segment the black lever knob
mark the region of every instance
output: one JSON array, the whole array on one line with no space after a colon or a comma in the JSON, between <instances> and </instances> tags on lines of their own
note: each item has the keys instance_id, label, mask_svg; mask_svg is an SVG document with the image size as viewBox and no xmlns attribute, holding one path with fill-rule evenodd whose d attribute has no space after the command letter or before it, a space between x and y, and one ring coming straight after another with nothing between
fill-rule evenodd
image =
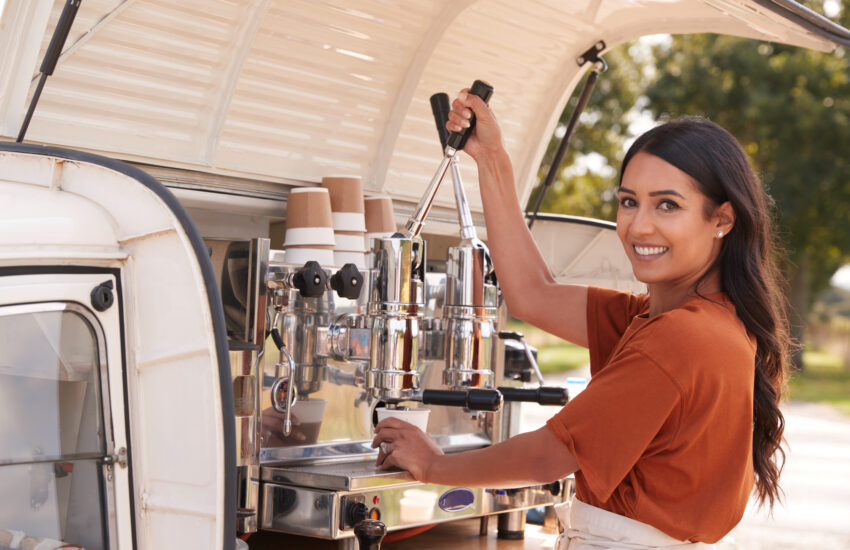
<instances>
[{"instance_id":1,"label":"black lever knob","mask_svg":"<svg viewBox=\"0 0 850 550\"><path fill-rule=\"evenodd\" d=\"M564 406L569 400L568 390L564 387L550 386L541 386L536 388L499 387L498 390L502 394L505 401L533 402L542 405L551 405Z\"/></svg>"},{"instance_id":2,"label":"black lever knob","mask_svg":"<svg viewBox=\"0 0 850 550\"><path fill-rule=\"evenodd\" d=\"M381 542L386 534L386 525L379 520L365 519L356 524L354 528L354 534L357 539L360 550L380 550Z\"/></svg>"},{"instance_id":3,"label":"black lever knob","mask_svg":"<svg viewBox=\"0 0 850 550\"><path fill-rule=\"evenodd\" d=\"M475 388L467 390L447 390L427 389L422 391L422 404L429 404L447 406L457 406L464 407L470 410L487 411L498 411L501 407L503 400L502 394L498 391L494 389L480 389Z\"/></svg>"},{"instance_id":4,"label":"black lever knob","mask_svg":"<svg viewBox=\"0 0 850 550\"><path fill-rule=\"evenodd\" d=\"M544 484L541 488L548 491L551 495L556 497L560 495L563 489L560 480L557 480L550 483Z\"/></svg>"},{"instance_id":5,"label":"black lever knob","mask_svg":"<svg viewBox=\"0 0 850 550\"><path fill-rule=\"evenodd\" d=\"M447 145L458 151L463 149L468 137L475 125L476 119L474 113L470 121L470 127L464 129L460 132L452 132L448 139ZM476 79L468 92L479 97L487 104L494 90L492 86L485 82Z\"/></svg>"},{"instance_id":6,"label":"black lever knob","mask_svg":"<svg viewBox=\"0 0 850 550\"><path fill-rule=\"evenodd\" d=\"M448 94L444 93L437 93L431 96L430 101L441 145L443 150L445 149L449 135L446 125L451 108Z\"/></svg>"},{"instance_id":7,"label":"black lever knob","mask_svg":"<svg viewBox=\"0 0 850 550\"><path fill-rule=\"evenodd\" d=\"M321 267L319 263L315 261L308 261L303 267L294 274L292 281L293 285L297 288L302 296L307 297L321 297L324 291L327 279L327 275Z\"/></svg>"},{"instance_id":8,"label":"black lever knob","mask_svg":"<svg viewBox=\"0 0 850 550\"><path fill-rule=\"evenodd\" d=\"M347 263L341 269L331 276L330 281L331 288L342 298L356 299L359 298L363 283L363 275L353 263Z\"/></svg>"},{"instance_id":9,"label":"black lever knob","mask_svg":"<svg viewBox=\"0 0 850 550\"><path fill-rule=\"evenodd\" d=\"M499 331L497 336L501 339L519 341L523 340L525 336L521 333L513 331Z\"/></svg>"}]
</instances>

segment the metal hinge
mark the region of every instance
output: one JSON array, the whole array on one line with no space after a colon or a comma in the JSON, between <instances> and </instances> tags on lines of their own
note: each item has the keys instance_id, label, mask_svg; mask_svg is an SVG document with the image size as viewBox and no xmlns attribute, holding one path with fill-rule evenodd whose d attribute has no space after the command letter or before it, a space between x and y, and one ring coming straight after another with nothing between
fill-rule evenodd
<instances>
[{"instance_id":1,"label":"metal hinge","mask_svg":"<svg viewBox=\"0 0 850 550\"><path fill-rule=\"evenodd\" d=\"M106 455L103 460L104 464L108 466L111 466L115 464L122 468L127 468L127 451L125 447L120 447L115 454L110 455Z\"/></svg>"}]
</instances>

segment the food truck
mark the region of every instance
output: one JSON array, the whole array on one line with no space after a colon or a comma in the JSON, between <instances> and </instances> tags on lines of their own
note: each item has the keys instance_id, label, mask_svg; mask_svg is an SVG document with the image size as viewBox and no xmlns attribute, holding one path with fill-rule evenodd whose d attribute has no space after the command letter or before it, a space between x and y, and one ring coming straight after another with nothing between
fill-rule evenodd
<instances>
[{"instance_id":1,"label":"food truck","mask_svg":"<svg viewBox=\"0 0 850 550\"><path fill-rule=\"evenodd\" d=\"M475 168L462 154L462 138L439 132L448 94L479 81L502 124L521 200L529 198L542 157L571 94L588 71L600 72L607 50L642 36L663 33L722 33L827 51L850 42L849 32L790 0L398 0L5 0L0 23L0 292L0 548L223 549L241 548L253 533L287 533L335 541L340 548L354 548L357 527L378 522L389 532L466 518L498 516L500 537L521 538L526 509L569 499L572 479L507 491L417 483L407 472L377 470L371 442L376 413L384 410L430 411L426 429L447 453L487 446L518 433L523 402L556 409L570 398L564 388L546 387L534 374L534 356L506 326L497 273L489 258ZM610 223L566 216L541 216L533 232L557 280L638 289Z\"/></svg>"}]
</instances>

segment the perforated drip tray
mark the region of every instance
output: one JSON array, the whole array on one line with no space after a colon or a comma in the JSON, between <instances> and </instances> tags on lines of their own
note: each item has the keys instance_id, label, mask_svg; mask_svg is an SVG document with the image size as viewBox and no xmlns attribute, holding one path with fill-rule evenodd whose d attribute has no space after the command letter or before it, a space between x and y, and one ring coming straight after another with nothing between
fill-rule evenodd
<instances>
[{"instance_id":1,"label":"perforated drip tray","mask_svg":"<svg viewBox=\"0 0 850 550\"><path fill-rule=\"evenodd\" d=\"M384 471L375 467L374 459L365 461L364 460L295 466L282 466L266 465L261 468L261 477L263 481L268 482L323 489L347 491L411 483L415 482L414 478L406 471L396 470Z\"/></svg>"}]
</instances>

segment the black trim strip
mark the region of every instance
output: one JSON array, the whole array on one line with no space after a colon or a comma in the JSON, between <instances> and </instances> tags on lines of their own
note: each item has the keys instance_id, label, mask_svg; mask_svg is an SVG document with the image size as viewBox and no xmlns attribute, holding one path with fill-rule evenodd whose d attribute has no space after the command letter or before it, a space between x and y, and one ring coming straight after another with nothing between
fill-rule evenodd
<instances>
[{"instance_id":1,"label":"black trim strip","mask_svg":"<svg viewBox=\"0 0 850 550\"><path fill-rule=\"evenodd\" d=\"M225 494L224 501L223 550L231 550L236 538L236 444L233 393L226 328L222 303L212 264L205 245L197 229L186 211L171 192L157 180L143 171L118 160L85 152L55 147L24 143L0 142L0 151L49 156L102 166L132 178L156 194L172 212L181 224L191 244L202 273L210 310L217 357L223 422L221 427L224 443Z\"/></svg>"},{"instance_id":2,"label":"black trim strip","mask_svg":"<svg viewBox=\"0 0 850 550\"><path fill-rule=\"evenodd\" d=\"M850 30L792 0L752 0L757 4L777 14L809 31L838 45L850 47Z\"/></svg>"},{"instance_id":3,"label":"black trim strip","mask_svg":"<svg viewBox=\"0 0 850 550\"><path fill-rule=\"evenodd\" d=\"M579 225L585 225L602 228L616 230L616 224L617 223L599 219L576 216L559 214L544 213L535 215L535 221L546 221L562 223L567 223Z\"/></svg>"}]
</instances>

